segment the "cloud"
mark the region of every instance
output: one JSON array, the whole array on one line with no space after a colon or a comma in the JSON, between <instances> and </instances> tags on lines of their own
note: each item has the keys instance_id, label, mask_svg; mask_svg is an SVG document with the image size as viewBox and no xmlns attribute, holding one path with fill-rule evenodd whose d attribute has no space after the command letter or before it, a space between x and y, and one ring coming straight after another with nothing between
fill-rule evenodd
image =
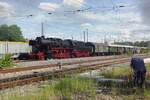
<instances>
[{"instance_id":1,"label":"cloud","mask_svg":"<svg viewBox=\"0 0 150 100\"><path fill-rule=\"evenodd\" d=\"M107 24L109 23L110 24L114 24L118 23L119 19L117 15L113 13L104 14L102 13L96 13L96 14L92 12L87 12L83 14L82 12L80 16L84 18L85 19L89 20L90 21L96 22L97 24L101 24L106 23L104 24L108 23Z\"/></svg>"},{"instance_id":2,"label":"cloud","mask_svg":"<svg viewBox=\"0 0 150 100\"><path fill-rule=\"evenodd\" d=\"M120 32L121 32L120 36L121 34L122 38L130 38L132 33L131 32L130 30L126 29L121 29Z\"/></svg>"},{"instance_id":3,"label":"cloud","mask_svg":"<svg viewBox=\"0 0 150 100\"><path fill-rule=\"evenodd\" d=\"M132 32L131 36L137 39L137 38L142 40L143 38L143 41L145 37L148 38L150 37L149 32L150 34L150 25L149 27L150 23L150 15L149 11L150 7L150 0L138 0L138 5L137 3L138 11L139 15L140 13L141 22L139 24L135 24L134 27L131 28L135 28L130 31Z\"/></svg>"},{"instance_id":4,"label":"cloud","mask_svg":"<svg viewBox=\"0 0 150 100\"><path fill-rule=\"evenodd\" d=\"M139 0L139 4L138 7L139 5L139 10L141 15L143 19L143 22L147 24L150 24L150 15L149 11L150 7L150 0Z\"/></svg>"},{"instance_id":5,"label":"cloud","mask_svg":"<svg viewBox=\"0 0 150 100\"><path fill-rule=\"evenodd\" d=\"M40 23L46 21L50 21L52 19L44 15L38 14L38 15L32 18L32 22L34 23L35 22Z\"/></svg>"},{"instance_id":6,"label":"cloud","mask_svg":"<svg viewBox=\"0 0 150 100\"><path fill-rule=\"evenodd\" d=\"M115 27L117 26L107 25L98 25L94 27L94 30L97 32L104 33L102 32L111 33L119 33L120 31L120 29L118 28Z\"/></svg>"},{"instance_id":7,"label":"cloud","mask_svg":"<svg viewBox=\"0 0 150 100\"><path fill-rule=\"evenodd\" d=\"M101 20L102 19L103 20L107 18L103 15L99 14L95 14L91 12L88 12L83 15L83 16L88 19L91 20Z\"/></svg>"},{"instance_id":8,"label":"cloud","mask_svg":"<svg viewBox=\"0 0 150 100\"><path fill-rule=\"evenodd\" d=\"M80 25L82 28L87 28L92 27L92 24L88 23L84 23Z\"/></svg>"},{"instance_id":9,"label":"cloud","mask_svg":"<svg viewBox=\"0 0 150 100\"><path fill-rule=\"evenodd\" d=\"M139 0L139 2L134 2L132 3L136 5L132 8L127 6L123 8L120 8L117 13L112 9L111 11L104 8L95 9L91 9L86 11L73 13L65 12L66 11L72 11L80 9L86 9L85 4L90 5L94 8L95 7L102 6L99 4L103 2L95 2L91 0L46 0L42 2L42 0L36 0L35 6L32 6L31 10L24 12L24 8L26 10L29 5L26 5L28 1L26 0L20 0L20 2L21 3L17 2L12 3L13 0L7 0L7 2L0 2L0 17L6 17L8 19L5 19L1 18L0 24L1 23L22 23L23 27L22 28L26 29L28 28L24 27L24 23L28 26L36 24L39 25L39 23L44 22L45 22L45 28L48 27L53 27L51 28L47 28L47 33L52 32L50 33L66 33L70 34L71 33L76 35L76 34L81 32L83 27L83 29L89 28L89 34L90 32L95 35L91 36L92 41L93 41L97 40L97 36L102 36L107 33L113 35L111 36L116 36L116 34L119 34L121 39L128 38L132 39L133 40L137 39L141 38L145 36L150 37L147 33L150 33L150 15L149 11L150 7L150 0ZM12 5L10 5L11 3L16 5L20 5L21 7L14 6L16 9L15 15L24 15L28 14L33 13L35 16L28 18L20 18L22 20L18 20L19 18L14 18L14 17L9 19L8 17L12 15L14 12ZM34 30L27 30L23 33L32 33L37 32L37 26L33 26L32 29ZM49 11L53 13L52 15L47 15L46 13L42 13L39 9L45 11ZM103 0L104 4L108 6L108 7L113 5L106 1L108 0ZM130 5L131 2L124 2L124 0L120 1L124 5ZM117 2L116 3L116 5L120 5ZM26 36L30 38L30 35ZM60 34L58 37L62 37ZM139 38L136 38L136 36L139 36ZM54 34L53 36L57 36L57 34L56 35ZM47 2L49 1L54 1L52 2ZM58 2L62 2L60 3L58 5ZM64 36L67 37L68 35ZM37 7L38 6L39 10Z\"/></svg>"},{"instance_id":10,"label":"cloud","mask_svg":"<svg viewBox=\"0 0 150 100\"><path fill-rule=\"evenodd\" d=\"M84 0L63 0L63 4L66 5L74 7L79 7L83 6L84 2Z\"/></svg>"},{"instance_id":11,"label":"cloud","mask_svg":"<svg viewBox=\"0 0 150 100\"><path fill-rule=\"evenodd\" d=\"M0 2L0 17L7 17L11 16L14 12L13 7L7 3L5 2Z\"/></svg>"},{"instance_id":12,"label":"cloud","mask_svg":"<svg viewBox=\"0 0 150 100\"><path fill-rule=\"evenodd\" d=\"M55 3L43 2L41 2L38 7L39 8L46 11L54 11L60 7L60 5Z\"/></svg>"},{"instance_id":13,"label":"cloud","mask_svg":"<svg viewBox=\"0 0 150 100\"><path fill-rule=\"evenodd\" d=\"M136 29L138 30L134 30L131 32L136 34L140 35L138 34L143 35L141 34L146 35L148 34L146 33L150 33L150 29Z\"/></svg>"}]
</instances>

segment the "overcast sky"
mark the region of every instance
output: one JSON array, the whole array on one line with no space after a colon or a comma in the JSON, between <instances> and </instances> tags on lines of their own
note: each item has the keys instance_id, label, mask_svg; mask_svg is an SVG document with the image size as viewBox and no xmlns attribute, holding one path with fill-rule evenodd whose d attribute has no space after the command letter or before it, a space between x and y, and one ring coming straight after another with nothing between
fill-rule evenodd
<instances>
[{"instance_id":1,"label":"overcast sky","mask_svg":"<svg viewBox=\"0 0 150 100\"><path fill-rule=\"evenodd\" d=\"M16 24L21 27L23 35L27 38L31 39L41 35L41 22L44 22L44 32L46 37L57 37L67 39L73 37L77 40L83 40L83 31L88 28L89 32L89 41L96 42L102 42L105 37L108 41L128 40L132 41L141 40L150 40L150 0L0 0L0 24ZM77 12L76 10L83 10ZM28 16L32 14L34 16Z\"/></svg>"}]
</instances>

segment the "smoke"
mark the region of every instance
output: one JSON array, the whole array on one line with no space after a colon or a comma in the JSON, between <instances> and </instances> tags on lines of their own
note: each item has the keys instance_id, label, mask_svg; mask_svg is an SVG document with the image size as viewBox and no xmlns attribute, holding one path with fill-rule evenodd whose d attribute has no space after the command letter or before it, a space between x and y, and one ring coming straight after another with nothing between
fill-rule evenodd
<instances>
[{"instance_id":1,"label":"smoke","mask_svg":"<svg viewBox=\"0 0 150 100\"><path fill-rule=\"evenodd\" d=\"M150 0L139 0L139 7L140 13L144 23L150 25Z\"/></svg>"}]
</instances>

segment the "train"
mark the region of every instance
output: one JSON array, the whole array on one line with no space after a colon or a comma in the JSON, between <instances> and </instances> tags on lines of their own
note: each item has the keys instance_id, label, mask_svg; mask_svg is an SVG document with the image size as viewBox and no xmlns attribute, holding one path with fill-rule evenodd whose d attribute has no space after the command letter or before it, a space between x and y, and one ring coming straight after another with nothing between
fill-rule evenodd
<instances>
[{"instance_id":1,"label":"train","mask_svg":"<svg viewBox=\"0 0 150 100\"><path fill-rule=\"evenodd\" d=\"M87 57L91 55L92 50L93 49L84 42L80 41L79 41L68 39L64 40L57 38L46 38L42 36L43 37L38 37L34 40L30 40L29 42L29 46L33 47L32 48L32 52L30 53L21 53L19 57L17 57L21 60L34 59L40 60L49 59L59 59L68 58L83 57Z\"/></svg>"},{"instance_id":2,"label":"train","mask_svg":"<svg viewBox=\"0 0 150 100\"><path fill-rule=\"evenodd\" d=\"M27 60L32 59L37 60L52 59L56 59L73 58L82 57L99 56L115 55L119 55L127 53L145 53L149 51L150 50L146 47L139 47L133 46L119 45L104 43L85 42L81 41L80 41L68 39L63 40L59 38L46 38L43 36L39 37L35 38L37 39L31 40L29 42L29 47L31 47L31 52L22 52L18 57L19 60Z\"/></svg>"}]
</instances>

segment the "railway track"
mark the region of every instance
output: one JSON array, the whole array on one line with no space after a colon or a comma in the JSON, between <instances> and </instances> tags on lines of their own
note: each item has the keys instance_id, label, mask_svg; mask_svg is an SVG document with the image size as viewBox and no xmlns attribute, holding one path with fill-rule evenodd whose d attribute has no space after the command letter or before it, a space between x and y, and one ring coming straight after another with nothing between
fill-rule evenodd
<instances>
[{"instance_id":1,"label":"railway track","mask_svg":"<svg viewBox=\"0 0 150 100\"><path fill-rule=\"evenodd\" d=\"M111 65L125 63L130 61L130 60L129 56L128 58L121 58L110 60L104 62L96 63L94 65L94 63L86 65L86 64L84 66L83 62L78 62L79 63L75 62L73 63L75 64L79 64L78 66L70 68L64 68L51 71L40 72L36 72L30 75L25 75L17 77L14 77L6 79L0 80L0 89L12 88L12 87L24 85L29 84L36 82L43 81L49 79L51 79L53 77L61 77L67 74L78 73L79 73L89 70L93 70L98 69L102 67L111 66ZM8 72L4 72L2 73L6 73ZM88 63L86 62L84 62L84 63ZM96 59L95 61L97 61ZM48 67L50 67L49 65Z\"/></svg>"},{"instance_id":2,"label":"railway track","mask_svg":"<svg viewBox=\"0 0 150 100\"><path fill-rule=\"evenodd\" d=\"M100 57L103 59L109 59L120 57L126 57L128 55L112 55L108 56L99 56L85 57L79 57L82 59L87 58ZM43 60L15 60L14 63L20 63L29 62L33 62L36 61L34 62L39 61L43 61ZM144 56L146 54L136 54L134 55L140 56ZM69 59L79 59L77 58L66 58ZM51 59L54 60L61 60L59 59ZM44 62L45 61L47 60L44 60ZM108 57L109 58L107 58L107 57Z\"/></svg>"},{"instance_id":3,"label":"railway track","mask_svg":"<svg viewBox=\"0 0 150 100\"><path fill-rule=\"evenodd\" d=\"M41 65L43 66L39 65L37 66L23 67L12 68L6 69L2 69L1 68L0 73L12 73L26 71L33 70L44 69L45 68L56 67L60 66L58 65L61 64L61 66L71 65L78 64L88 63L98 61L102 61L100 62L107 60L119 59L124 58L129 58L125 56L120 56L112 58L107 58L99 59L101 58L92 60L80 61L75 61L67 63L64 63L60 64L62 63L53 64ZM143 55L141 55L141 57L146 57Z\"/></svg>"},{"instance_id":4,"label":"railway track","mask_svg":"<svg viewBox=\"0 0 150 100\"><path fill-rule=\"evenodd\" d=\"M92 64L87 66L83 65L76 67L68 69L64 69L56 70L52 72L53 71L49 71L42 73L33 73L35 74L20 77L12 78L13 79L0 80L0 89L12 88L16 86L20 86L33 83L36 82L43 81L49 79L51 79L53 77L61 77L67 74L78 73L83 72L87 70L93 70L97 69L101 67L109 66L113 64L115 64L124 63L128 61L130 59L123 59L125 60L113 61L115 60L99 64Z\"/></svg>"},{"instance_id":5,"label":"railway track","mask_svg":"<svg viewBox=\"0 0 150 100\"><path fill-rule=\"evenodd\" d=\"M40 66L42 65L37 66L23 67L14 68L4 69L0 70L0 73L10 73L23 71L34 70L46 68L52 67L56 67L59 65L57 64L47 64L49 65L44 65ZM110 58L98 59L83 61L74 61L69 63L65 63L61 64L65 66L66 65L80 64L89 62L100 61L108 60L117 59L123 58L123 56L118 56L120 57Z\"/></svg>"}]
</instances>

